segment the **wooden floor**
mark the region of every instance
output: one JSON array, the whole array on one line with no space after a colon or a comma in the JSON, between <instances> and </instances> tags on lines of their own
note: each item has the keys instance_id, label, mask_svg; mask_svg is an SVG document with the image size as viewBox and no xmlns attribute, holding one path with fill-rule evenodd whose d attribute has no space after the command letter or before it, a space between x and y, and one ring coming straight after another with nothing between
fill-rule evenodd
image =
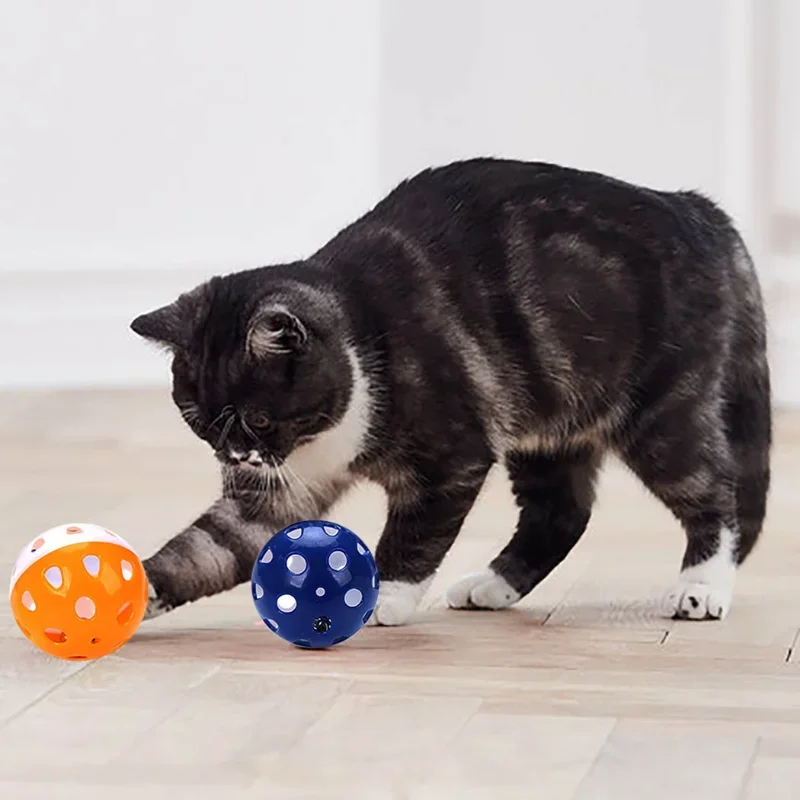
<instances>
[{"instance_id":1,"label":"wooden floor","mask_svg":"<svg viewBox=\"0 0 800 800\"><path fill-rule=\"evenodd\" d=\"M741 573L733 611L725 623L672 622L659 616L659 597L676 575L684 538L671 517L617 466L606 469L591 529L564 565L515 610L493 613L445 610L442 593L451 580L485 564L509 534L515 519L504 475L494 474L413 624L401 629L366 628L350 641L328 652L298 651L273 635L258 621L246 587L145 624L118 654L94 663L61 663L36 652L18 631L5 602L0 611L0 799L174 798L181 788L197 799L364 798L516 798L554 800L779 800L800 797L800 469L800 416L779 418L770 519L762 543ZM213 499L218 484L212 459L181 425L164 392L0 394L0 563L8 575L19 548L36 533L62 521L97 521L127 537L144 557ZM382 494L364 486L330 515L375 543L385 510Z\"/></svg>"}]
</instances>

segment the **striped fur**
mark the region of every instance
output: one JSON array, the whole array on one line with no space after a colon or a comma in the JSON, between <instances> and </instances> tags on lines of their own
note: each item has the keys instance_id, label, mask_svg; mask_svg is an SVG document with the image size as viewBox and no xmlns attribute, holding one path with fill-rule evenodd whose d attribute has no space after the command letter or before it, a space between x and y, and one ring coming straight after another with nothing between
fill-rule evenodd
<instances>
[{"instance_id":1,"label":"striped fur","mask_svg":"<svg viewBox=\"0 0 800 800\"><path fill-rule=\"evenodd\" d=\"M764 520L770 475L771 417L764 316L758 280L744 245L725 214L700 194L657 192L602 176L552 165L481 159L424 171L398 188L305 261L216 277L165 307L135 319L133 330L173 349L173 396L189 426L210 444L223 465L223 498L146 562L152 588L151 615L230 588L248 577L256 552L272 531L303 518L320 517L356 479L377 480L387 491L390 511L375 554L386 587L373 619L387 625L406 621L464 522L493 463L507 465L521 516L511 539L486 570L459 581L447 598L454 607L503 607L526 595L565 558L589 524L596 477L606 451L618 454L675 515L688 536L681 577L668 598L668 612L687 618L723 617L730 608L735 572L756 542Z\"/></svg>"}]
</instances>

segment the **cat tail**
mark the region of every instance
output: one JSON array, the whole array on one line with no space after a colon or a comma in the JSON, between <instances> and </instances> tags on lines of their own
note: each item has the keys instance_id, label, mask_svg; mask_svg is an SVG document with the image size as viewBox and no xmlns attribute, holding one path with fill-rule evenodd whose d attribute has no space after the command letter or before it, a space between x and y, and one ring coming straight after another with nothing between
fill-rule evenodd
<instances>
[{"instance_id":1,"label":"cat tail","mask_svg":"<svg viewBox=\"0 0 800 800\"><path fill-rule=\"evenodd\" d=\"M770 453L772 441L772 418L770 373L767 357L766 322L757 275L745 246L738 237L734 249L735 271L740 307L731 350L730 367L726 391L725 421L737 469L736 501L739 530L738 564L745 560L758 540L765 519L770 480Z\"/></svg>"}]
</instances>

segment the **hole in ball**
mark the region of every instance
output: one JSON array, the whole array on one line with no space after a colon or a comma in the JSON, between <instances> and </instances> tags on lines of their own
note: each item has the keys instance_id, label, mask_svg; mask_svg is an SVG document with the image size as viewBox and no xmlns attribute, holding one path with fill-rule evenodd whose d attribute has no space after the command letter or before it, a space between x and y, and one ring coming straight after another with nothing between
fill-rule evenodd
<instances>
[{"instance_id":1,"label":"hole in ball","mask_svg":"<svg viewBox=\"0 0 800 800\"><path fill-rule=\"evenodd\" d=\"M93 577L97 577L100 570L100 559L95 555L85 555L82 560L83 565L87 573Z\"/></svg>"},{"instance_id":2,"label":"hole in ball","mask_svg":"<svg viewBox=\"0 0 800 800\"><path fill-rule=\"evenodd\" d=\"M347 606L352 608L357 607L361 603L363 596L361 591L356 588L351 588L345 592L344 601Z\"/></svg>"},{"instance_id":3,"label":"hole in ball","mask_svg":"<svg viewBox=\"0 0 800 800\"><path fill-rule=\"evenodd\" d=\"M61 644L67 641L66 634L62 631L58 629L52 628L47 628L44 632L45 636L50 640L55 643Z\"/></svg>"},{"instance_id":4,"label":"hole in ball","mask_svg":"<svg viewBox=\"0 0 800 800\"><path fill-rule=\"evenodd\" d=\"M278 629L278 623L274 620L270 618L266 618L268 619L265 619L266 624L273 630L277 631Z\"/></svg>"},{"instance_id":5,"label":"hole in ball","mask_svg":"<svg viewBox=\"0 0 800 800\"><path fill-rule=\"evenodd\" d=\"M310 648L311 644L309 640L305 639L299 639L295 641L294 642L295 645L304 648Z\"/></svg>"},{"instance_id":6,"label":"hole in ball","mask_svg":"<svg viewBox=\"0 0 800 800\"><path fill-rule=\"evenodd\" d=\"M286 564L287 568L292 574L299 575L305 571L307 567L307 561L301 554L292 554L287 559Z\"/></svg>"},{"instance_id":7,"label":"hole in ball","mask_svg":"<svg viewBox=\"0 0 800 800\"><path fill-rule=\"evenodd\" d=\"M254 586L255 595L256 599L261 599L264 595L264 591L260 584L256 583Z\"/></svg>"},{"instance_id":8,"label":"hole in ball","mask_svg":"<svg viewBox=\"0 0 800 800\"><path fill-rule=\"evenodd\" d=\"M22 604L27 610L32 612L36 610L36 605L30 592L26 590L21 596L21 600Z\"/></svg>"},{"instance_id":9,"label":"hole in ball","mask_svg":"<svg viewBox=\"0 0 800 800\"><path fill-rule=\"evenodd\" d=\"M287 532L287 535L290 539L295 540L299 539L302 535L302 529L298 528Z\"/></svg>"},{"instance_id":10,"label":"hole in ball","mask_svg":"<svg viewBox=\"0 0 800 800\"><path fill-rule=\"evenodd\" d=\"M46 580L50 586L56 589L60 589L63 584L63 576L61 570L58 566L51 566L45 571L44 575Z\"/></svg>"},{"instance_id":11,"label":"hole in ball","mask_svg":"<svg viewBox=\"0 0 800 800\"><path fill-rule=\"evenodd\" d=\"M84 596L80 596L76 601L74 606L76 615L81 619L88 620L94 618L96 611L96 606L94 602L91 598Z\"/></svg>"},{"instance_id":12,"label":"hole in ball","mask_svg":"<svg viewBox=\"0 0 800 800\"><path fill-rule=\"evenodd\" d=\"M337 571L341 571L346 568L348 561L346 554L343 551L338 550L331 552L328 558L328 563L331 569Z\"/></svg>"},{"instance_id":13,"label":"hole in ball","mask_svg":"<svg viewBox=\"0 0 800 800\"><path fill-rule=\"evenodd\" d=\"M273 559L273 554L271 549L267 549L261 559L261 563L270 563Z\"/></svg>"},{"instance_id":14,"label":"hole in ball","mask_svg":"<svg viewBox=\"0 0 800 800\"><path fill-rule=\"evenodd\" d=\"M320 633L326 633L331 629L332 625L332 621L328 617L324 616L320 616L315 619L312 623L312 627L315 632Z\"/></svg>"},{"instance_id":15,"label":"hole in ball","mask_svg":"<svg viewBox=\"0 0 800 800\"><path fill-rule=\"evenodd\" d=\"M126 560L121 560L121 568L123 579L126 581L130 581L133 576L133 566L130 562Z\"/></svg>"},{"instance_id":16,"label":"hole in ball","mask_svg":"<svg viewBox=\"0 0 800 800\"><path fill-rule=\"evenodd\" d=\"M291 595L285 594L278 597L277 604L278 609L284 613L291 613L297 608L297 600Z\"/></svg>"}]
</instances>

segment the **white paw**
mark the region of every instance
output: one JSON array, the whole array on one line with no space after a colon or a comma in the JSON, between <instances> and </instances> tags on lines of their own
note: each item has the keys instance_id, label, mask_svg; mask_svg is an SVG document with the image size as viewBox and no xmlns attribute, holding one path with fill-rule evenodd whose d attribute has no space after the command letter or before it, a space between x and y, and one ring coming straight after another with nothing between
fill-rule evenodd
<instances>
[{"instance_id":1,"label":"white paw","mask_svg":"<svg viewBox=\"0 0 800 800\"><path fill-rule=\"evenodd\" d=\"M155 618L171 610L170 607L159 598L151 584L148 584L148 602L143 620L147 620Z\"/></svg>"},{"instance_id":2,"label":"white paw","mask_svg":"<svg viewBox=\"0 0 800 800\"><path fill-rule=\"evenodd\" d=\"M419 583L411 583L399 581L388 581L380 584L379 595L375 609L367 624L371 625L396 626L405 624L413 614L430 583L430 579Z\"/></svg>"},{"instance_id":3,"label":"white paw","mask_svg":"<svg viewBox=\"0 0 800 800\"><path fill-rule=\"evenodd\" d=\"M717 551L707 560L682 570L677 582L667 597L667 614L672 617L695 620L710 619L724 619L730 610L736 576L736 562L734 557L735 541L732 532L723 526L719 532Z\"/></svg>"},{"instance_id":4,"label":"white paw","mask_svg":"<svg viewBox=\"0 0 800 800\"><path fill-rule=\"evenodd\" d=\"M466 575L449 588L446 597L448 604L451 608L473 608L497 610L508 607L518 601L521 596L508 583L505 579L488 568L483 572Z\"/></svg>"},{"instance_id":5,"label":"white paw","mask_svg":"<svg viewBox=\"0 0 800 800\"><path fill-rule=\"evenodd\" d=\"M711 585L680 579L667 596L667 614L672 617L695 620L712 619L724 619L730 609L732 598L732 587L715 587Z\"/></svg>"}]
</instances>

